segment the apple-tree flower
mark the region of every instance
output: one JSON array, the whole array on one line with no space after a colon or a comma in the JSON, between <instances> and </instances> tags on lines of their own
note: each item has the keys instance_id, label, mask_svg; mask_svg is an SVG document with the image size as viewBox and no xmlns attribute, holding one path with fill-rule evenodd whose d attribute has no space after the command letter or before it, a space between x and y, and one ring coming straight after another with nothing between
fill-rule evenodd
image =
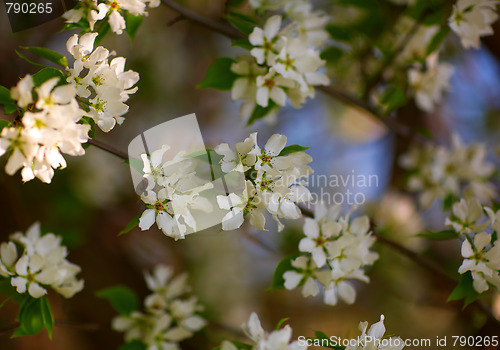
<instances>
[{"instance_id":1,"label":"apple-tree flower","mask_svg":"<svg viewBox=\"0 0 500 350\"><path fill-rule=\"evenodd\" d=\"M81 268L67 260L68 251L61 243L61 237L49 233L42 235L40 229L40 225L37 221L27 230L26 234L18 232L11 235L10 240L0 245L0 279L9 279L11 285L16 288L18 293L27 293L34 298L39 298L47 294L49 287L66 298L70 298L83 289L84 281L76 277Z\"/></svg>"}]
</instances>

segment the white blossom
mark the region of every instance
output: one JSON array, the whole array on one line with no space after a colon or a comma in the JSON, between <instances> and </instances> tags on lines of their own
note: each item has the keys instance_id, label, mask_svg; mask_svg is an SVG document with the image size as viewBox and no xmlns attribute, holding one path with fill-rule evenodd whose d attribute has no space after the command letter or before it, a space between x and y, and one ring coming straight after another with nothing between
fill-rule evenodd
<instances>
[{"instance_id":1,"label":"white blossom","mask_svg":"<svg viewBox=\"0 0 500 350\"><path fill-rule=\"evenodd\" d=\"M10 149L12 152L4 170L10 175L14 174L18 169L23 168L21 173L23 181L28 181L36 177L45 183L50 183L54 174L54 169L66 167L66 163L61 153L65 153L73 156L82 156L85 152L82 144L88 142L89 125L80 123L86 112L79 107L75 98L76 90L72 85L59 85L59 78L55 77L47 80L38 87L34 88L30 77L26 76L12 91L12 96L19 99L18 104L25 107L31 106L24 114L21 120L21 125L3 128L0 137L0 156ZM34 91L38 97L36 101L30 100ZM33 91L27 91L30 86Z\"/></svg>"},{"instance_id":2,"label":"white blossom","mask_svg":"<svg viewBox=\"0 0 500 350\"><path fill-rule=\"evenodd\" d=\"M335 205L328 208L322 204L318 204L315 208L315 214L314 219L306 218L303 229L306 236L299 242L299 250L307 255L299 257L291 262L294 269L284 273L285 288L291 290L303 285L302 293L305 297L318 295L319 291L317 282L325 287L324 296L324 302L329 305L336 305L340 299L349 305L355 302L356 292L350 281L357 280L368 283L370 279L365 275L364 268L373 264L378 258L378 254L370 251L375 239L369 233L369 220L366 215L350 220L350 211L341 217L341 206Z\"/></svg>"},{"instance_id":3,"label":"white blossom","mask_svg":"<svg viewBox=\"0 0 500 350\"><path fill-rule=\"evenodd\" d=\"M51 288L66 298L70 298L75 294L83 289L84 280L78 280L76 276L80 271L80 267L65 260L68 253L66 247L61 245L61 237L56 236L52 233L41 235L39 222L32 225L25 234L19 232L12 235L9 242L5 242L0 245L0 277L9 279L12 286L16 288L17 292L22 294L27 292L34 298L39 298L48 293L46 288Z\"/></svg>"},{"instance_id":4,"label":"white blossom","mask_svg":"<svg viewBox=\"0 0 500 350\"><path fill-rule=\"evenodd\" d=\"M427 144L422 147L414 147L407 153L402 156L399 160L401 166L411 172L408 184L409 189L416 192L420 192L419 197L420 204L425 208L429 207L436 199L443 199L450 196L457 198L461 197L478 199L482 203L488 202L497 195L493 185L488 181L494 173L494 165L486 161L486 147L481 144L464 145L456 134L452 135L450 148L440 145L433 145Z\"/></svg>"},{"instance_id":5,"label":"white blossom","mask_svg":"<svg viewBox=\"0 0 500 350\"><path fill-rule=\"evenodd\" d=\"M498 1L494 0L458 0L456 4L453 7L453 11L449 19L449 25L454 32L460 37L462 45L465 49L474 48L478 49L480 46L480 37L494 34L493 33L492 25L498 18L497 9Z\"/></svg>"},{"instance_id":6,"label":"white blossom","mask_svg":"<svg viewBox=\"0 0 500 350\"><path fill-rule=\"evenodd\" d=\"M169 149L169 145L163 145L160 149L153 151L150 156L144 154L140 155L144 163L143 176L148 183L144 192L141 196L141 200L146 204L146 209L142 214L139 220L139 227L143 230L147 230L156 222L157 226L164 234L177 240L184 239L186 235L196 231L197 227L196 219L190 211L194 209L209 212L212 207L208 199L200 195L203 191L213 188L213 184L197 178L195 170L196 164L195 159L184 158L184 153L180 152L171 160L163 160L165 152Z\"/></svg>"},{"instance_id":7,"label":"white blossom","mask_svg":"<svg viewBox=\"0 0 500 350\"><path fill-rule=\"evenodd\" d=\"M443 92L450 88L450 79L454 71L453 66L447 63L442 63L438 62L437 52L428 57L426 61L425 69L421 67L415 68L411 68L408 72L408 76L409 84L415 92L415 100L419 108L427 112L432 112L437 104L442 101Z\"/></svg>"},{"instance_id":8,"label":"white blossom","mask_svg":"<svg viewBox=\"0 0 500 350\"><path fill-rule=\"evenodd\" d=\"M145 282L152 293L147 296L144 301L145 311L135 311L128 315L119 315L112 320L112 329L124 333L126 343L136 339L151 349L162 349L172 350L179 349L178 343L193 336L194 333L205 327L206 322L199 314L203 309L195 297L191 296L189 287L187 283L187 275L183 274L173 278L173 272L170 267L163 265L157 265L151 273L145 272Z\"/></svg>"},{"instance_id":9,"label":"white blossom","mask_svg":"<svg viewBox=\"0 0 500 350\"><path fill-rule=\"evenodd\" d=\"M297 152L286 155L280 155L288 141L284 135L276 134L272 135L263 150L257 145L257 133L253 133L244 141L236 145L237 152L233 150L226 144L222 144L216 147L215 151L223 157L220 163L223 172L238 171L244 171L246 175L246 184L243 193L233 193L226 196L217 196L220 209L229 210L223 220L223 230L235 229L241 226L245 217L250 217L250 224L264 231L265 218L262 212L266 211L271 214L278 224L278 230L281 231L284 227L280 220L281 218L296 219L300 217L301 213L297 205L311 200L311 195L306 186L305 179L312 173L312 169L307 165L313 159L304 152Z\"/></svg>"},{"instance_id":10,"label":"white blossom","mask_svg":"<svg viewBox=\"0 0 500 350\"><path fill-rule=\"evenodd\" d=\"M124 102L128 101L129 95L137 92L137 87L133 87L139 81L139 74L131 70L124 71L126 59L122 57L116 57L108 62L110 54L108 50L101 46L94 49L94 43L97 33L85 33L80 37L76 34L69 38L66 45L68 51L76 58L72 68L67 67L68 74L67 81L75 87L77 95L84 99L88 99L88 114L104 132L109 132L117 123L122 124L124 120L123 115L130 109Z\"/></svg>"},{"instance_id":11,"label":"white blossom","mask_svg":"<svg viewBox=\"0 0 500 350\"><path fill-rule=\"evenodd\" d=\"M399 337L393 337L384 336L386 329L384 323L385 315L380 315L380 321L372 325L368 329L368 322L360 322L358 329L363 333L357 338L356 344L349 344L346 348L346 350L402 350L405 346L404 341Z\"/></svg>"},{"instance_id":12,"label":"white blossom","mask_svg":"<svg viewBox=\"0 0 500 350\"><path fill-rule=\"evenodd\" d=\"M292 340L292 328L288 325L280 329L270 332L266 332L262 327L259 318L256 313L252 313L249 318L246 324L241 325L243 329L252 342L251 346L251 350L307 350L307 345L301 345L299 341ZM225 342L224 347L228 350L232 349L228 342Z\"/></svg>"}]
</instances>

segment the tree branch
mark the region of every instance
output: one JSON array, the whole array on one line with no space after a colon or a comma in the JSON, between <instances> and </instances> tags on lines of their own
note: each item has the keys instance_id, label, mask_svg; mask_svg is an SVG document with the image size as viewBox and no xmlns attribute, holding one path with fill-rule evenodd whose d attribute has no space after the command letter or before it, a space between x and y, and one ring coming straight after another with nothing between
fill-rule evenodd
<instances>
[{"instance_id":1,"label":"tree branch","mask_svg":"<svg viewBox=\"0 0 500 350\"><path fill-rule=\"evenodd\" d=\"M114 155L124 160L128 160L129 158L127 154L118 150L111 146L94 139L89 139L87 144L90 144L98 148Z\"/></svg>"},{"instance_id":2,"label":"tree branch","mask_svg":"<svg viewBox=\"0 0 500 350\"><path fill-rule=\"evenodd\" d=\"M367 112L373 117L381 122L390 130L403 136L414 137L418 142L428 141L428 139L420 135L412 133L410 128L397 122L395 119L388 116L383 115L364 101L356 97L341 91L331 85L327 87L316 87L322 92L329 96L342 101L350 105L361 109ZM226 25L193 13L183 7L172 0L161 0L164 4L177 12L185 18L197 23L209 29L232 39L244 39L245 37L241 33Z\"/></svg>"},{"instance_id":3,"label":"tree branch","mask_svg":"<svg viewBox=\"0 0 500 350\"><path fill-rule=\"evenodd\" d=\"M213 31L223 35L232 39L243 39L244 37L241 33L231 27L224 24L205 17L192 12L186 9L182 6L172 0L162 0L163 4L182 15L185 18L192 21Z\"/></svg>"},{"instance_id":4,"label":"tree branch","mask_svg":"<svg viewBox=\"0 0 500 350\"><path fill-rule=\"evenodd\" d=\"M413 261L426 269L435 276L445 281L452 286L456 286L457 281L452 277L440 266L433 261L422 255L409 249L394 241L376 232L374 223L371 222L372 235L375 236L379 242L385 245L401 255L402 255ZM477 300L472 303L474 305L486 314L491 321L500 329L500 322L493 313L490 307L480 300ZM300 208L304 216L314 218L314 212L302 206Z\"/></svg>"}]
</instances>

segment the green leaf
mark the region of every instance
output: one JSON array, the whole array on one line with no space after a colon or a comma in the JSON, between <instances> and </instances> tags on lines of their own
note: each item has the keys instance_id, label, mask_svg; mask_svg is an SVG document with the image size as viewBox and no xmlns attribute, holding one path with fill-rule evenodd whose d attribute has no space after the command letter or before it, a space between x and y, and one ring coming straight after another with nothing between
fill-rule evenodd
<instances>
[{"instance_id":1,"label":"green leaf","mask_svg":"<svg viewBox=\"0 0 500 350\"><path fill-rule=\"evenodd\" d=\"M284 156L289 154L294 153L305 151L311 148L312 147L306 147L295 144L284 147L283 149L280 153L279 156Z\"/></svg>"},{"instance_id":2,"label":"green leaf","mask_svg":"<svg viewBox=\"0 0 500 350\"><path fill-rule=\"evenodd\" d=\"M59 82L65 82L65 77L63 73L58 69L51 67L47 67L32 75L33 81L35 86L39 86L41 85L46 81L52 78L56 77L60 78Z\"/></svg>"},{"instance_id":3,"label":"green leaf","mask_svg":"<svg viewBox=\"0 0 500 350\"><path fill-rule=\"evenodd\" d=\"M333 64L337 62L342 56L344 52L343 50L335 46L330 46L321 52L320 57L324 60L329 64Z\"/></svg>"},{"instance_id":4,"label":"green leaf","mask_svg":"<svg viewBox=\"0 0 500 350\"><path fill-rule=\"evenodd\" d=\"M128 36L133 43L134 38L137 32L137 31L142 23L143 20L143 16L135 16L131 14L127 11L125 14L126 29L125 29Z\"/></svg>"},{"instance_id":5,"label":"green leaf","mask_svg":"<svg viewBox=\"0 0 500 350\"><path fill-rule=\"evenodd\" d=\"M50 61L63 67L67 67L68 65L67 58L62 54L58 52L42 47L21 47L24 49L33 53Z\"/></svg>"},{"instance_id":6,"label":"green leaf","mask_svg":"<svg viewBox=\"0 0 500 350\"><path fill-rule=\"evenodd\" d=\"M250 51L253 47L253 46L248 40L238 39L234 39L236 40L232 40L232 46L236 47L240 47L246 50Z\"/></svg>"},{"instance_id":7,"label":"green leaf","mask_svg":"<svg viewBox=\"0 0 500 350\"><path fill-rule=\"evenodd\" d=\"M473 279L472 275L470 271L469 271L462 275L460 280L456 288L452 292L446 301L450 301L464 299L464 309L468 305L473 302L480 297L480 294L474 289L473 284Z\"/></svg>"},{"instance_id":8,"label":"green leaf","mask_svg":"<svg viewBox=\"0 0 500 350\"><path fill-rule=\"evenodd\" d=\"M139 308L139 301L138 297L134 291L128 287L121 285L117 285L115 286L109 287L101 290L97 292L97 296L104 299L108 300L113 308L119 313L124 315L128 315Z\"/></svg>"},{"instance_id":9,"label":"green leaf","mask_svg":"<svg viewBox=\"0 0 500 350\"><path fill-rule=\"evenodd\" d=\"M133 340L121 346L120 346L118 350L146 350L147 348L147 346L145 344L138 340Z\"/></svg>"},{"instance_id":10,"label":"green leaf","mask_svg":"<svg viewBox=\"0 0 500 350\"><path fill-rule=\"evenodd\" d=\"M381 104L386 107L386 113L391 111L406 104L407 100L405 91L401 87L394 85L390 85L386 90L381 99Z\"/></svg>"},{"instance_id":11,"label":"green leaf","mask_svg":"<svg viewBox=\"0 0 500 350\"><path fill-rule=\"evenodd\" d=\"M101 21L96 31L98 34L98 35L95 40L94 45L95 46L96 46L101 43L101 42L107 34L111 28L108 20L103 20L105 21Z\"/></svg>"},{"instance_id":12,"label":"green leaf","mask_svg":"<svg viewBox=\"0 0 500 350\"><path fill-rule=\"evenodd\" d=\"M15 103L10 94L10 90L9 89L5 87L0 85L0 104L13 103Z\"/></svg>"},{"instance_id":13,"label":"green leaf","mask_svg":"<svg viewBox=\"0 0 500 350\"><path fill-rule=\"evenodd\" d=\"M258 105L257 104L247 122L247 126L251 126L254 122L267 116L273 109L277 107L277 106L274 102L270 101L267 107L262 107Z\"/></svg>"},{"instance_id":14,"label":"green leaf","mask_svg":"<svg viewBox=\"0 0 500 350\"><path fill-rule=\"evenodd\" d=\"M290 320L290 317L286 317L288 318L282 318L277 324L275 328L275 330L280 330L283 325L283 324L289 320Z\"/></svg>"},{"instance_id":15,"label":"green leaf","mask_svg":"<svg viewBox=\"0 0 500 350\"><path fill-rule=\"evenodd\" d=\"M52 310L48 298L45 296L41 298L41 311L43 323L44 327L48 330L47 331L51 340L52 336L55 321L54 318Z\"/></svg>"},{"instance_id":16,"label":"green leaf","mask_svg":"<svg viewBox=\"0 0 500 350\"><path fill-rule=\"evenodd\" d=\"M23 54L20 52L16 50L15 51L15 52L20 58L33 65L41 67L47 67L46 65L40 64L33 61L29 59Z\"/></svg>"},{"instance_id":17,"label":"green leaf","mask_svg":"<svg viewBox=\"0 0 500 350\"><path fill-rule=\"evenodd\" d=\"M4 105L4 111L6 115L10 114L16 111L17 110L17 106L15 100L12 99L10 94L10 90L5 87L0 85L0 104ZM0 123L0 127L2 126L2 122L1 120Z\"/></svg>"},{"instance_id":18,"label":"green leaf","mask_svg":"<svg viewBox=\"0 0 500 350\"><path fill-rule=\"evenodd\" d=\"M239 76L230 70L231 65L237 61L231 58L219 58L213 62L213 63L209 68L205 77L203 81L197 85L197 88L212 88L220 90L230 90L234 82Z\"/></svg>"},{"instance_id":19,"label":"green leaf","mask_svg":"<svg viewBox=\"0 0 500 350\"><path fill-rule=\"evenodd\" d=\"M426 55L429 55L437 50L441 45L444 40L448 35L450 32L450 27L448 26L444 26L446 27L443 27L434 35L426 49Z\"/></svg>"},{"instance_id":20,"label":"green leaf","mask_svg":"<svg viewBox=\"0 0 500 350\"><path fill-rule=\"evenodd\" d=\"M257 26L257 24L254 19L250 17L243 14L234 12L230 12L230 13L226 18L231 24L239 30L239 31L247 36L251 34L256 26Z\"/></svg>"},{"instance_id":21,"label":"green leaf","mask_svg":"<svg viewBox=\"0 0 500 350\"><path fill-rule=\"evenodd\" d=\"M18 293L16 289L11 284L10 279L6 279L0 278L0 294L5 295L7 296L9 300L12 300L17 303L22 304L27 297L27 295Z\"/></svg>"},{"instance_id":22,"label":"green leaf","mask_svg":"<svg viewBox=\"0 0 500 350\"><path fill-rule=\"evenodd\" d=\"M33 335L39 333L44 327L44 321L41 308L41 298L37 298L27 297L21 305L17 319L20 324L16 330L11 337L13 338L22 336L27 335Z\"/></svg>"},{"instance_id":23,"label":"green leaf","mask_svg":"<svg viewBox=\"0 0 500 350\"><path fill-rule=\"evenodd\" d=\"M272 285L270 289L271 290L279 289L284 288L284 284L285 280L284 281L283 274L287 271L294 270L294 269L291 264L291 261L298 257L301 254L293 254L287 256L280 261L277 266L274 272Z\"/></svg>"},{"instance_id":24,"label":"green leaf","mask_svg":"<svg viewBox=\"0 0 500 350\"><path fill-rule=\"evenodd\" d=\"M142 213L140 213L131 220L124 229L119 232L118 236L124 235L125 234L129 232L137 226L138 226L140 217L141 217Z\"/></svg>"},{"instance_id":25,"label":"green leaf","mask_svg":"<svg viewBox=\"0 0 500 350\"><path fill-rule=\"evenodd\" d=\"M444 211L449 210L451 209L453 205L457 200L456 196L453 194L451 193L447 195L446 196L443 200L443 209Z\"/></svg>"},{"instance_id":26,"label":"green leaf","mask_svg":"<svg viewBox=\"0 0 500 350\"><path fill-rule=\"evenodd\" d=\"M443 231L419 233L416 236L424 238L431 240L448 240L452 239L459 238L459 234L453 230L441 230Z\"/></svg>"},{"instance_id":27,"label":"green leaf","mask_svg":"<svg viewBox=\"0 0 500 350\"><path fill-rule=\"evenodd\" d=\"M327 25L326 30L330 35L331 38L338 41L346 42L350 42L351 40L351 35L348 29L346 28L334 25Z\"/></svg>"}]
</instances>

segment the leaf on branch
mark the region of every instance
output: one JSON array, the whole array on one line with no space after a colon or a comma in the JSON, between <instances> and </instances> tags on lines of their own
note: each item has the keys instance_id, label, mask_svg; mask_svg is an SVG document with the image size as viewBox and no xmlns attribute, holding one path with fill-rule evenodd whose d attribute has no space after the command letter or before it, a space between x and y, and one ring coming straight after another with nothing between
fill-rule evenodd
<instances>
[{"instance_id":1,"label":"leaf on branch","mask_svg":"<svg viewBox=\"0 0 500 350\"><path fill-rule=\"evenodd\" d=\"M287 318L282 318L277 324L275 328L275 330L277 330L281 329L284 324L289 320L290 320L290 317L285 317Z\"/></svg>"},{"instance_id":2,"label":"leaf on branch","mask_svg":"<svg viewBox=\"0 0 500 350\"><path fill-rule=\"evenodd\" d=\"M40 64L33 61L29 59L23 54L20 52L16 50L15 49L15 54L16 52L17 56L29 63L36 66L43 67L47 67L46 65Z\"/></svg>"},{"instance_id":3,"label":"leaf on branch","mask_svg":"<svg viewBox=\"0 0 500 350\"><path fill-rule=\"evenodd\" d=\"M456 300L465 299L463 308L464 308L474 301L479 298L481 294L476 291L473 286L473 279L472 275L470 271L469 271L462 275L458 284L456 288L452 292L449 297L447 301L451 301Z\"/></svg>"},{"instance_id":4,"label":"leaf on branch","mask_svg":"<svg viewBox=\"0 0 500 350\"><path fill-rule=\"evenodd\" d=\"M248 40L238 39L234 39L236 40L232 40L232 46L235 47L240 47L246 50L250 51L253 47L253 46Z\"/></svg>"},{"instance_id":5,"label":"leaf on branch","mask_svg":"<svg viewBox=\"0 0 500 350\"><path fill-rule=\"evenodd\" d=\"M321 52L320 57L328 63L326 64L335 64L342 56L344 52L343 50L335 46L330 46Z\"/></svg>"},{"instance_id":6,"label":"leaf on branch","mask_svg":"<svg viewBox=\"0 0 500 350\"><path fill-rule=\"evenodd\" d=\"M132 42L133 42L136 34L143 20L143 16L135 16L131 14L127 11L125 14L126 29L125 30L127 34L131 41Z\"/></svg>"},{"instance_id":7,"label":"leaf on branch","mask_svg":"<svg viewBox=\"0 0 500 350\"><path fill-rule=\"evenodd\" d=\"M98 36L96 37L94 45L97 46L104 38L107 34L111 28L109 23L110 22L106 20L104 21L103 21L99 24L97 29L95 30L98 34Z\"/></svg>"},{"instance_id":8,"label":"leaf on branch","mask_svg":"<svg viewBox=\"0 0 500 350\"><path fill-rule=\"evenodd\" d=\"M444 26L433 36L426 50L426 55L429 55L436 51L441 45L450 32L450 27L448 26Z\"/></svg>"},{"instance_id":9,"label":"leaf on branch","mask_svg":"<svg viewBox=\"0 0 500 350\"><path fill-rule=\"evenodd\" d=\"M414 235L416 236L424 238L431 240L448 240L452 239L459 238L459 234L456 231L452 230L441 230L443 231L419 233L419 234Z\"/></svg>"},{"instance_id":10,"label":"leaf on branch","mask_svg":"<svg viewBox=\"0 0 500 350\"><path fill-rule=\"evenodd\" d=\"M63 67L67 67L68 65L67 58L62 54L58 52L42 47L20 47L22 48L33 53L54 63Z\"/></svg>"},{"instance_id":11,"label":"leaf on branch","mask_svg":"<svg viewBox=\"0 0 500 350\"><path fill-rule=\"evenodd\" d=\"M118 285L110 287L101 290L96 293L97 297L105 299L109 301L114 310L123 315L128 315L139 308L139 299L137 295L133 290L128 287L121 285Z\"/></svg>"},{"instance_id":12,"label":"leaf on branch","mask_svg":"<svg viewBox=\"0 0 500 350\"><path fill-rule=\"evenodd\" d=\"M312 147L306 147L295 144L284 147L283 149L280 153L279 156L284 156L289 154L294 153L305 151L311 148Z\"/></svg>"},{"instance_id":13,"label":"leaf on branch","mask_svg":"<svg viewBox=\"0 0 500 350\"><path fill-rule=\"evenodd\" d=\"M400 87L395 85L390 85L386 90L381 99L380 103L385 106L386 113L393 111L393 110L406 104L407 100L406 94L404 90Z\"/></svg>"},{"instance_id":14,"label":"leaf on branch","mask_svg":"<svg viewBox=\"0 0 500 350\"><path fill-rule=\"evenodd\" d=\"M251 125L256 121L265 117L271 113L277 106L274 102L270 101L267 107L262 107L258 105L257 104L247 122L247 126Z\"/></svg>"},{"instance_id":15,"label":"leaf on branch","mask_svg":"<svg viewBox=\"0 0 500 350\"><path fill-rule=\"evenodd\" d=\"M204 88L211 88L221 90L230 90L232 87L234 82L239 76L230 70L231 65L237 61L231 58L220 58L215 60L209 68L205 77L204 80L197 85L197 88L201 89Z\"/></svg>"},{"instance_id":16,"label":"leaf on branch","mask_svg":"<svg viewBox=\"0 0 500 350\"><path fill-rule=\"evenodd\" d=\"M270 288L271 291L277 289L279 289L284 288L284 284L285 280L284 281L283 274L287 271L294 270L295 268L291 265L291 261L298 257L301 254L293 254L287 256L280 261L277 266L274 272L272 285Z\"/></svg>"},{"instance_id":17,"label":"leaf on branch","mask_svg":"<svg viewBox=\"0 0 500 350\"><path fill-rule=\"evenodd\" d=\"M142 214L143 213L140 213L131 220L124 229L119 232L118 236L124 235L125 234L129 232L137 226L138 226L140 218Z\"/></svg>"},{"instance_id":18,"label":"leaf on branch","mask_svg":"<svg viewBox=\"0 0 500 350\"><path fill-rule=\"evenodd\" d=\"M51 338L54 324L54 319L50 305L50 304L46 296L39 298L26 297L21 305L17 319L21 323L11 337L13 338L28 335L33 335L39 333L44 328L46 328Z\"/></svg>"},{"instance_id":19,"label":"leaf on branch","mask_svg":"<svg viewBox=\"0 0 500 350\"><path fill-rule=\"evenodd\" d=\"M334 25L329 25L325 28L328 33L329 33L331 38L338 41L345 42L350 42L351 40L351 34L350 34L348 29L346 28Z\"/></svg>"},{"instance_id":20,"label":"leaf on branch","mask_svg":"<svg viewBox=\"0 0 500 350\"><path fill-rule=\"evenodd\" d=\"M17 106L15 102L11 97L10 92L10 90L3 86L0 86L0 104L4 105L4 111L6 115L10 114L17 110ZM0 129L8 125L4 123L9 123L8 127L11 124L4 120L0 121Z\"/></svg>"},{"instance_id":21,"label":"leaf on branch","mask_svg":"<svg viewBox=\"0 0 500 350\"><path fill-rule=\"evenodd\" d=\"M33 81L35 86L39 86L41 85L46 81L52 78L56 77L60 78L59 82L65 82L65 77L63 73L58 69L51 67L47 67L32 75Z\"/></svg>"},{"instance_id":22,"label":"leaf on branch","mask_svg":"<svg viewBox=\"0 0 500 350\"><path fill-rule=\"evenodd\" d=\"M251 34L257 25L256 21L252 18L243 14L235 12L230 12L230 13L226 18L234 27L247 36Z\"/></svg>"}]
</instances>

